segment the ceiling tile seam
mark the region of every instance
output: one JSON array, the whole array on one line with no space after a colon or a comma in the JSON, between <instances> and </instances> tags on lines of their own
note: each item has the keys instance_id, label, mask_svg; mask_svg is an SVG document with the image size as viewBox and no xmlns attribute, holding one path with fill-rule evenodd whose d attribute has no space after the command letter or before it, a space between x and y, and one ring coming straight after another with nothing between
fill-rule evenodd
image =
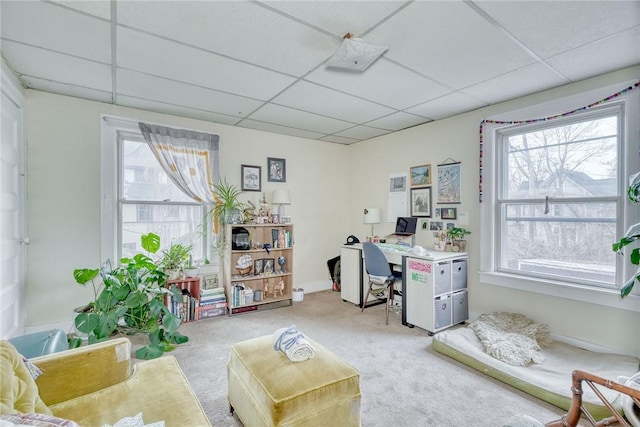
<instances>
[{"instance_id":1,"label":"ceiling tile seam","mask_svg":"<svg viewBox=\"0 0 640 427\"><path fill-rule=\"evenodd\" d=\"M362 35L355 35L358 37L363 37L365 36L393 17L401 11L403 10L411 4L414 3L414 0L411 0L404 3L394 11L390 13L361 34Z\"/></svg>"},{"instance_id":2,"label":"ceiling tile seam","mask_svg":"<svg viewBox=\"0 0 640 427\"><path fill-rule=\"evenodd\" d=\"M85 16L90 18L99 20L105 22L109 22L109 19L108 19L95 15L76 9L72 8L61 3L56 2L48 0L40 0L41 2L57 7L61 8L73 13Z\"/></svg>"},{"instance_id":3,"label":"ceiling tile seam","mask_svg":"<svg viewBox=\"0 0 640 427\"><path fill-rule=\"evenodd\" d=\"M16 40L4 37L0 37L0 40L3 40L37 49L48 52L50 52L69 57L102 65L110 66L110 63L105 62L73 54L65 52L60 51L53 49Z\"/></svg>"},{"instance_id":4,"label":"ceiling tile seam","mask_svg":"<svg viewBox=\"0 0 640 427\"><path fill-rule=\"evenodd\" d=\"M217 92L223 94L239 97L250 100L263 103L268 102L263 99L255 98L248 96L222 90L182 80L178 80L173 78L150 73L143 71L126 67L119 66L117 70L125 70L153 77L160 79L165 80L184 85L206 90Z\"/></svg>"},{"instance_id":5,"label":"ceiling tile seam","mask_svg":"<svg viewBox=\"0 0 640 427\"><path fill-rule=\"evenodd\" d=\"M250 127L241 126L241 122L244 121L249 120L269 125L272 125L289 129L301 131L310 132L323 135L312 140L316 140L319 138L330 136L330 134L324 132L320 132L304 128L296 127L294 126L284 125L277 123L256 119L244 118L237 124L235 126L250 128ZM307 139L311 139L313 138L305 138Z\"/></svg>"},{"instance_id":6,"label":"ceiling tile seam","mask_svg":"<svg viewBox=\"0 0 640 427\"><path fill-rule=\"evenodd\" d=\"M267 105L275 105L297 111L333 120L337 120L346 123L350 125L358 126L359 123L343 119L337 119L333 117L323 114L312 112L302 109L290 106L279 104L272 102L267 102L262 105L248 115L243 118L249 120L258 120L251 117L251 115L255 113L259 110ZM349 127L344 129L349 129L354 126ZM307 129L303 129L306 130L311 131L313 130ZM319 133L321 132L313 131Z\"/></svg>"},{"instance_id":7,"label":"ceiling tile seam","mask_svg":"<svg viewBox=\"0 0 640 427\"><path fill-rule=\"evenodd\" d=\"M558 76L568 82L572 81L569 78L546 62L545 60L536 53L517 37L495 19L486 12L479 6L475 4L472 0L462 0L466 5L474 11L482 18L501 32L506 36L528 55L534 59L534 61L543 65Z\"/></svg>"},{"instance_id":8,"label":"ceiling tile seam","mask_svg":"<svg viewBox=\"0 0 640 427\"><path fill-rule=\"evenodd\" d=\"M118 24L118 27L131 30L132 31L137 32L166 41L174 43L207 53L209 54L218 56L232 61L241 63L255 67L291 78L299 78L296 75L287 73L254 63L211 50L175 39L127 25L122 24Z\"/></svg>"},{"instance_id":9,"label":"ceiling tile seam","mask_svg":"<svg viewBox=\"0 0 640 427\"><path fill-rule=\"evenodd\" d=\"M56 84L66 86L83 89L89 90L106 94L111 94L111 92L97 88L80 85L73 83L62 82L57 80L55 80L24 73L16 74L19 78L23 76L27 78L31 78ZM25 88L28 89L41 90L30 86L26 84ZM73 96L80 99L84 99L73 95L65 95L68 96ZM50 92L51 93L59 93L57 92ZM43 91L47 92L49 91L44 90Z\"/></svg>"},{"instance_id":10,"label":"ceiling tile seam","mask_svg":"<svg viewBox=\"0 0 640 427\"><path fill-rule=\"evenodd\" d=\"M341 130L326 134L326 136L334 136L343 138L341 137L344 137L336 134L340 133L354 129L358 127L363 127L382 131L387 132L382 134L385 134L393 131L391 130L380 128L375 127L361 124L355 124L357 125L347 128ZM364 139L359 139L360 142Z\"/></svg>"},{"instance_id":11,"label":"ceiling tile seam","mask_svg":"<svg viewBox=\"0 0 640 427\"><path fill-rule=\"evenodd\" d=\"M225 113L198 108L191 106L185 105L178 103L171 103L154 99L150 99L143 97L137 96L124 92L120 92L119 95L140 100L145 101L161 104L169 106L175 106L187 109L188 110L196 111L213 114L224 116L236 119L238 117L236 116ZM189 118L191 117L181 116L184 117ZM167 114L173 114L171 113L164 113ZM117 105L123 105L122 103Z\"/></svg>"},{"instance_id":12,"label":"ceiling tile seam","mask_svg":"<svg viewBox=\"0 0 640 427\"><path fill-rule=\"evenodd\" d=\"M297 23L319 32L325 35L327 35L338 40L342 40L342 35L337 35L326 30L292 15L290 15L280 10L256 0L249 0L249 3L263 8L268 11L279 15Z\"/></svg>"},{"instance_id":13,"label":"ceiling tile seam","mask_svg":"<svg viewBox=\"0 0 640 427\"><path fill-rule=\"evenodd\" d=\"M111 19L110 23L111 39L111 66L112 88L112 103L117 105L117 5L116 0L111 0L110 5Z\"/></svg>"},{"instance_id":14,"label":"ceiling tile seam","mask_svg":"<svg viewBox=\"0 0 640 427\"><path fill-rule=\"evenodd\" d=\"M1 51L0 52L0 56L4 61L5 64L18 80L24 89L28 89L29 88L25 81L21 78L22 74L18 73L13 66L7 59Z\"/></svg>"}]
</instances>

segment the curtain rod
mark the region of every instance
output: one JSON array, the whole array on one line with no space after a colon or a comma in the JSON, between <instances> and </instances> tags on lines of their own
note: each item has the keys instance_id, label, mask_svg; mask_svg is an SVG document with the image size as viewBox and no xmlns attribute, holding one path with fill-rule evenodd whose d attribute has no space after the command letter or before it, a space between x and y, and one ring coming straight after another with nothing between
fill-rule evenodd
<instances>
[{"instance_id":1,"label":"curtain rod","mask_svg":"<svg viewBox=\"0 0 640 427\"><path fill-rule=\"evenodd\" d=\"M152 125L168 127L186 130L195 132L206 133L220 137L219 133L206 130L189 128L181 126L167 125L167 124L144 120L139 120L116 116L102 114L102 120L108 123L132 129L139 131L139 127L138 123L143 122Z\"/></svg>"}]
</instances>

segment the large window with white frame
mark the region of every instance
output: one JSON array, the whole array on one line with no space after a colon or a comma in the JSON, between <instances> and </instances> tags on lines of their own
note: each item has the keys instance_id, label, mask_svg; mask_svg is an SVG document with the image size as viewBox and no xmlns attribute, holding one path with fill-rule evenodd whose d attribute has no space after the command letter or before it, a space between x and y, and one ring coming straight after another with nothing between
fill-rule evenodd
<instances>
[{"instance_id":1,"label":"large window with white frame","mask_svg":"<svg viewBox=\"0 0 640 427\"><path fill-rule=\"evenodd\" d=\"M152 232L161 236L162 251L177 242L192 246L193 260L208 258L207 250L211 236L204 230L203 225L208 206L193 201L176 186L164 171L140 132L136 121L104 115L101 121L101 163L102 259L118 260L123 257L128 257L142 251L140 235Z\"/></svg>"},{"instance_id":2,"label":"large window with white frame","mask_svg":"<svg viewBox=\"0 0 640 427\"><path fill-rule=\"evenodd\" d=\"M638 217L637 208L626 200L627 177L638 169L638 93L633 93L596 107L575 112L553 120L543 120L511 125L493 125L485 130L485 198L481 206L482 222L480 276L482 282L606 305L631 307L633 303L619 299L619 290L632 270L628 258L618 256L612 250L612 245ZM545 106L535 106L538 114Z\"/></svg>"}]
</instances>

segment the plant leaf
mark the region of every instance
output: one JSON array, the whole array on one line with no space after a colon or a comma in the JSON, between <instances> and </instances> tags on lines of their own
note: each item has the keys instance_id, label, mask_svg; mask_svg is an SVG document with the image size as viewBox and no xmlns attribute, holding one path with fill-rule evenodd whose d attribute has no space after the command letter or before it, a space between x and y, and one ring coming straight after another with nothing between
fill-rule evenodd
<instances>
[{"instance_id":1,"label":"plant leaf","mask_svg":"<svg viewBox=\"0 0 640 427\"><path fill-rule=\"evenodd\" d=\"M149 233L141 236L141 242L142 246L148 253L156 253L160 248L160 244L161 244L159 236L153 233Z\"/></svg>"},{"instance_id":2,"label":"plant leaf","mask_svg":"<svg viewBox=\"0 0 640 427\"><path fill-rule=\"evenodd\" d=\"M181 322L179 317L178 317L174 314L166 314L162 319L162 323L164 328L166 329L168 333L172 334L176 332L179 328Z\"/></svg>"},{"instance_id":3,"label":"plant leaf","mask_svg":"<svg viewBox=\"0 0 640 427\"><path fill-rule=\"evenodd\" d=\"M76 317L74 321L76 329L81 332L88 334L98 327L100 321L100 317L94 313L79 313Z\"/></svg>"},{"instance_id":4,"label":"plant leaf","mask_svg":"<svg viewBox=\"0 0 640 427\"><path fill-rule=\"evenodd\" d=\"M147 345L149 346L142 347L135 352L136 357L140 359L148 360L156 358L161 357L164 353L162 346L156 345Z\"/></svg>"},{"instance_id":5,"label":"plant leaf","mask_svg":"<svg viewBox=\"0 0 640 427\"><path fill-rule=\"evenodd\" d=\"M75 269L73 273L74 278L78 284L82 284L83 285L97 277L100 271L99 269Z\"/></svg>"}]
</instances>

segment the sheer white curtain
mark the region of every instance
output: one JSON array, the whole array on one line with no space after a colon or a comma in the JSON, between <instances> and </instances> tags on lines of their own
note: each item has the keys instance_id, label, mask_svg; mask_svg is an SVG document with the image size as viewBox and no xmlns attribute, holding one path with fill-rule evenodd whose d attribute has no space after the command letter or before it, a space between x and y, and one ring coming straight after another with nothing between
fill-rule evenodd
<instances>
[{"instance_id":1,"label":"sheer white curtain","mask_svg":"<svg viewBox=\"0 0 640 427\"><path fill-rule=\"evenodd\" d=\"M219 139L218 135L148 124L140 122L139 127L142 134L164 170L172 180L180 189L197 202L205 204L215 204L214 188L219 182Z\"/></svg>"}]
</instances>

